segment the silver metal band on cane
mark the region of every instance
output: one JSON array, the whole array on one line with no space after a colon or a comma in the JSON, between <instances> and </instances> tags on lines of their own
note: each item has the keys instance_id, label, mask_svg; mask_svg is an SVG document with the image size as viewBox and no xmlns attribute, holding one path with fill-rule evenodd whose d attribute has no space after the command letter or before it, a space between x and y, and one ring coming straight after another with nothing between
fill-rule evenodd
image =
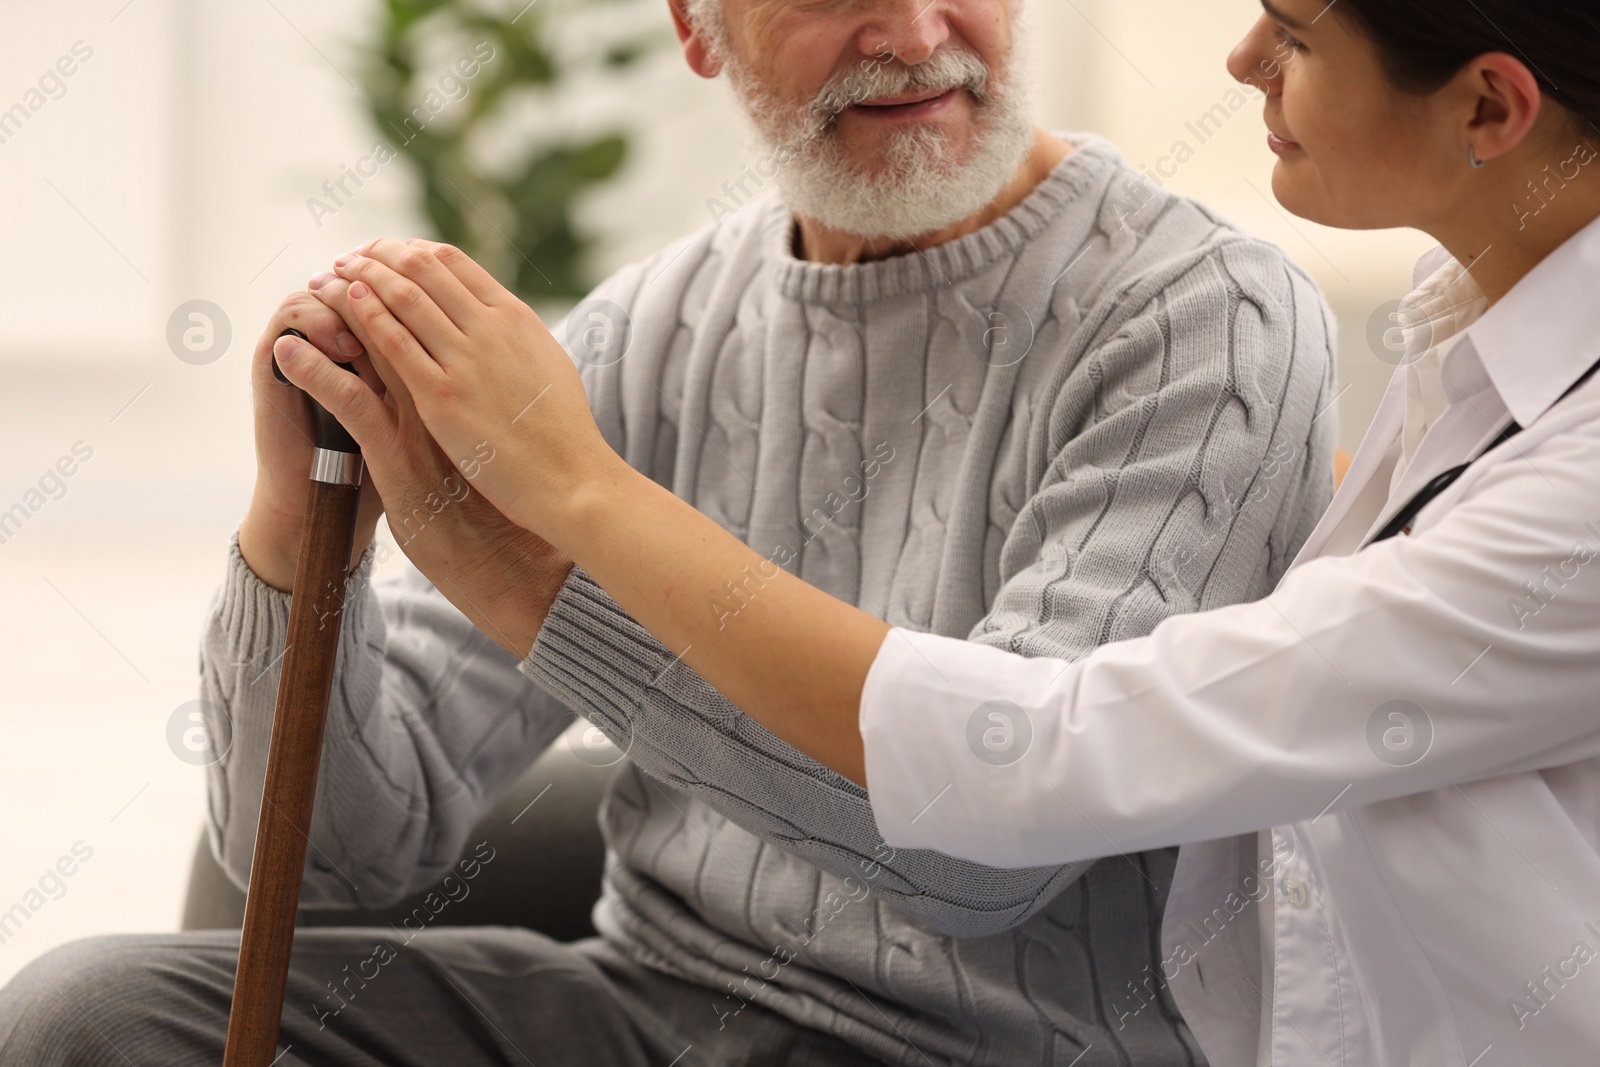
<instances>
[{"instance_id":1,"label":"silver metal band on cane","mask_svg":"<svg viewBox=\"0 0 1600 1067\"><path fill-rule=\"evenodd\" d=\"M358 453L347 453L318 447L316 451L310 480L329 484L357 486L361 485L364 468L363 457Z\"/></svg>"}]
</instances>

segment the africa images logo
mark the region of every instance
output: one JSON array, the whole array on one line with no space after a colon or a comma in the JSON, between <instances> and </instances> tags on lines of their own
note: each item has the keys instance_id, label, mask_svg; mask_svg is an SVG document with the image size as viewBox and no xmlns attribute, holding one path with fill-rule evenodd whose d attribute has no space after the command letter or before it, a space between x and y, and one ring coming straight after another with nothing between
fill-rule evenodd
<instances>
[{"instance_id":1,"label":"africa images logo","mask_svg":"<svg viewBox=\"0 0 1600 1067\"><path fill-rule=\"evenodd\" d=\"M1408 767L1420 762L1430 749L1433 738L1433 726L1428 713L1415 703L1404 700L1395 700L1384 704L1375 710L1369 718L1366 733L1369 749L1381 760L1396 767Z\"/></svg>"},{"instance_id":2,"label":"africa images logo","mask_svg":"<svg viewBox=\"0 0 1600 1067\"><path fill-rule=\"evenodd\" d=\"M632 338L632 326L630 316L618 305L602 298L591 298L578 305L566 319L565 346L570 354L581 363L595 367L607 367L619 362L628 352Z\"/></svg>"},{"instance_id":3,"label":"africa images logo","mask_svg":"<svg viewBox=\"0 0 1600 1067\"><path fill-rule=\"evenodd\" d=\"M1001 698L984 703L973 710L967 722L966 737L969 748L980 761L995 767L1004 767L1016 764L1028 753L1033 737L1031 720L1026 711L1016 704Z\"/></svg>"}]
</instances>

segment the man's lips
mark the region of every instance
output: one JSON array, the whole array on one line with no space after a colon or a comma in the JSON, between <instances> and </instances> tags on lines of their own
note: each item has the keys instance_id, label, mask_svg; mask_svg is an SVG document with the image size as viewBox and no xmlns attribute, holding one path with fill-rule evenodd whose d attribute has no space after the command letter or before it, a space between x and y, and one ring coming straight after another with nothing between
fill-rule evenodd
<instances>
[{"instance_id":1,"label":"man's lips","mask_svg":"<svg viewBox=\"0 0 1600 1067\"><path fill-rule=\"evenodd\" d=\"M878 107L890 107L918 103L936 98L953 91L955 86L944 88L910 92L892 96L887 96L859 102L859 106Z\"/></svg>"},{"instance_id":2,"label":"man's lips","mask_svg":"<svg viewBox=\"0 0 1600 1067\"><path fill-rule=\"evenodd\" d=\"M860 110L882 114L906 114L918 111L934 109L958 92L960 86L941 89L927 90L877 98L855 102L854 107Z\"/></svg>"}]
</instances>

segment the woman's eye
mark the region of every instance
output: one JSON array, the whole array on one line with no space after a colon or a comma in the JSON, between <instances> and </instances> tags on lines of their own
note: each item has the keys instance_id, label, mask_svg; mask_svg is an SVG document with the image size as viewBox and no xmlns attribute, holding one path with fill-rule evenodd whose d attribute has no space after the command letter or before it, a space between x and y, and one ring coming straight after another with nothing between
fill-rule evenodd
<instances>
[{"instance_id":1,"label":"woman's eye","mask_svg":"<svg viewBox=\"0 0 1600 1067\"><path fill-rule=\"evenodd\" d=\"M1276 27L1276 35L1279 41L1286 47L1294 51L1303 51L1305 47L1304 43L1290 34L1281 24Z\"/></svg>"}]
</instances>

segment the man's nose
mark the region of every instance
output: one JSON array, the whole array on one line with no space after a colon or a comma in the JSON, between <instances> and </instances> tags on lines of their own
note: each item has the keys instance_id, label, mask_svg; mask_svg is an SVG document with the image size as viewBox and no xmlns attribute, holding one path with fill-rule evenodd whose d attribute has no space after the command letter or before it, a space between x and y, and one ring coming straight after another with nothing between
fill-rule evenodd
<instances>
[{"instance_id":1,"label":"man's nose","mask_svg":"<svg viewBox=\"0 0 1600 1067\"><path fill-rule=\"evenodd\" d=\"M948 0L886 0L873 6L873 17L862 27L857 36L857 47L864 55L878 57L891 56L908 65L916 65L926 61L952 37L945 7Z\"/></svg>"}]
</instances>

